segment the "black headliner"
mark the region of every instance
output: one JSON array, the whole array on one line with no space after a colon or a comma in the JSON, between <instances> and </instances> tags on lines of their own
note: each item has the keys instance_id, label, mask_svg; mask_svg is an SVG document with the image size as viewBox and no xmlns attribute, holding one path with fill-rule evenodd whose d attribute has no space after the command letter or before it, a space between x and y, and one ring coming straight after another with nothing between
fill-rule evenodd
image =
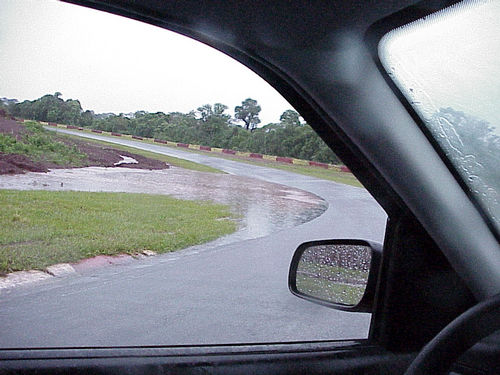
<instances>
[{"instance_id":1,"label":"black headliner","mask_svg":"<svg viewBox=\"0 0 500 375\"><path fill-rule=\"evenodd\" d=\"M147 14L172 26L177 25L206 34L212 34L232 46L244 47L249 50L262 50L262 47L282 49L318 48L324 45L327 50L331 48L329 39L324 37L326 32L349 29L364 33L374 22L411 5L416 2L411 0L387 1L327 1L323 0L305 1L276 0L270 1L231 0L221 1L200 1L196 0L176 1L162 1L158 0L146 1L125 0L111 1L97 1L87 0L81 1L69 0L72 2L122 10L128 13Z\"/></svg>"}]
</instances>

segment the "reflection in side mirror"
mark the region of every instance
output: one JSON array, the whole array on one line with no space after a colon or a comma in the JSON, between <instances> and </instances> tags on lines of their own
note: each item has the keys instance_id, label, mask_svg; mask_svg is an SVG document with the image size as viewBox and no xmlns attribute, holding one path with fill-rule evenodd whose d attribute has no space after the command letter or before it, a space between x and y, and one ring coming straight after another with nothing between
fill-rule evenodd
<instances>
[{"instance_id":1,"label":"reflection in side mirror","mask_svg":"<svg viewBox=\"0 0 500 375\"><path fill-rule=\"evenodd\" d=\"M371 250L368 246L358 245L327 244L308 247L303 253L297 266L296 287L299 292L317 298L331 302L346 305L355 306L361 301L367 285L371 255Z\"/></svg>"},{"instance_id":2,"label":"reflection in side mirror","mask_svg":"<svg viewBox=\"0 0 500 375\"><path fill-rule=\"evenodd\" d=\"M301 245L297 250L292 261L289 278L290 288L293 293L303 298L343 310L360 311L371 311L380 255L380 245L358 240L328 240L324 241L309 242Z\"/></svg>"}]
</instances>

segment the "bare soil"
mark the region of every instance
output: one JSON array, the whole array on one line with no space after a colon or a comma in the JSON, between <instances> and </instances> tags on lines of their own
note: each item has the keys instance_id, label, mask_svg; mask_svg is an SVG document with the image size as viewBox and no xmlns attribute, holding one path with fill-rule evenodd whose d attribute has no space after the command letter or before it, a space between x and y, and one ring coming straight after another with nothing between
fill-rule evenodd
<instances>
[{"instance_id":1,"label":"bare soil","mask_svg":"<svg viewBox=\"0 0 500 375\"><path fill-rule=\"evenodd\" d=\"M27 172L47 172L48 168L41 163L35 162L31 160L25 155L13 154L8 154L0 153L0 174L18 174Z\"/></svg>"},{"instance_id":2,"label":"bare soil","mask_svg":"<svg viewBox=\"0 0 500 375\"><path fill-rule=\"evenodd\" d=\"M63 136L54 134L55 139L69 146L76 146L83 153L87 155L87 159L84 165L60 165L43 161L34 161L24 155L0 153L0 175L5 174L18 174L28 172L46 172L50 169L63 169L79 167L99 166L100 167L115 167L115 164L122 160L122 156L127 156L137 160L138 164L120 164L117 168L130 168L156 170L169 168L169 166L164 162L124 151L115 149L111 147L92 144L86 141L73 139ZM11 119L0 116L0 132L14 136L18 140L22 140L23 135L27 132L25 126Z\"/></svg>"}]
</instances>

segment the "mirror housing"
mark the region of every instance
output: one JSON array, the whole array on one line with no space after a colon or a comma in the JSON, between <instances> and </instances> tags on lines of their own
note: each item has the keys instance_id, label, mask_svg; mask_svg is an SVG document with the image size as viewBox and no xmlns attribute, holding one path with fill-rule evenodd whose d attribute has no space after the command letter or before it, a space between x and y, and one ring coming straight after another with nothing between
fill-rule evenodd
<instances>
[{"instance_id":1,"label":"mirror housing","mask_svg":"<svg viewBox=\"0 0 500 375\"><path fill-rule=\"evenodd\" d=\"M365 312L369 313L373 311L376 288L379 272L382 250L382 245L374 242L355 239L308 241L300 245L295 252L291 262L288 281L291 293L303 299L335 309L354 312ZM335 289L336 286L344 286L344 290L340 293L345 295L345 288L358 289L358 295L355 304L346 304L328 297L324 291L328 289ZM342 269L343 265L353 263L351 259L346 259L346 250L348 253L351 246L353 252L359 253L359 249L364 247L371 255L368 266L366 259L358 265L354 265L349 269ZM357 279L357 283L366 285L364 291L360 289L359 285L338 282L339 275L343 272L352 278L353 273L358 274L366 274L361 280ZM302 286L308 282L308 276L310 282L321 282L324 286L313 286L319 292L308 290L310 294L304 291ZM328 264L335 257L336 265ZM308 267L317 271L303 271ZM336 268L337 272L333 275L332 270ZM313 258L318 262L310 262ZM343 249L336 253L336 249ZM300 288L297 284L298 279Z\"/></svg>"}]
</instances>

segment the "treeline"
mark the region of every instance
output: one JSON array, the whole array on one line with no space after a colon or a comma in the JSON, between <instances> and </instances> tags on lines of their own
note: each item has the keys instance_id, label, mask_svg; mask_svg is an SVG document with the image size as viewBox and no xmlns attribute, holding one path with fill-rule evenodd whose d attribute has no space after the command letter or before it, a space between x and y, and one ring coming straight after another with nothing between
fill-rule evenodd
<instances>
[{"instance_id":1,"label":"treeline","mask_svg":"<svg viewBox=\"0 0 500 375\"><path fill-rule=\"evenodd\" d=\"M158 112L154 113L139 111L129 114L96 114L92 111L83 111L79 100L63 100L57 91L54 95L46 95L33 101L18 102L14 100L2 99L2 106L13 116L40 121L53 122L133 135L208 146L232 149L242 151L303 159L328 163L339 163L339 159L309 126L302 121L298 113L292 110L287 110L281 115L279 123L273 123L257 128L260 121L258 115L261 109L256 100L250 99L244 100L241 106L236 106L234 117L226 113L229 107L220 103L204 105L188 113L173 112L169 113Z\"/></svg>"}]
</instances>

